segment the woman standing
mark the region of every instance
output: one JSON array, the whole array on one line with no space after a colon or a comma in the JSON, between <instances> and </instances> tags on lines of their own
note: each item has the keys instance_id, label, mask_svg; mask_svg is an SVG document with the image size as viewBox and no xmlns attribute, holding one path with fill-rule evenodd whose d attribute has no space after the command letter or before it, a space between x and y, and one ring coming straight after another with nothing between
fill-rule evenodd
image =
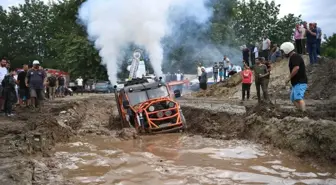
<instances>
[{"instance_id":1,"label":"woman standing","mask_svg":"<svg viewBox=\"0 0 336 185\"><path fill-rule=\"evenodd\" d=\"M202 73L200 77L200 89L202 90L206 90L207 88L207 79L208 81L207 76L207 72L206 74L205 69L203 66L201 69Z\"/></svg>"},{"instance_id":2,"label":"woman standing","mask_svg":"<svg viewBox=\"0 0 336 185\"><path fill-rule=\"evenodd\" d=\"M249 67L246 65L244 65L244 69L241 73L242 79L242 101L245 101L245 92L247 96L247 100L249 100L250 96L250 88L253 80L252 78L253 74Z\"/></svg>"}]
</instances>

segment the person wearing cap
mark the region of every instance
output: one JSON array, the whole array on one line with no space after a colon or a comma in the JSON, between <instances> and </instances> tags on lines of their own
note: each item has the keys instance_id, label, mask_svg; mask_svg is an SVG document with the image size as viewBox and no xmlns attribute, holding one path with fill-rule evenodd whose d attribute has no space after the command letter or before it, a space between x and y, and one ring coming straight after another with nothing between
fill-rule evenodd
<instances>
[{"instance_id":1,"label":"person wearing cap","mask_svg":"<svg viewBox=\"0 0 336 185\"><path fill-rule=\"evenodd\" d=\"M41 103L44 99L44 86L46 86L47 82L47 76L44 70L42 69L40 69L40 65L39 61L35 60L33 62L33 68L31 69L27 72L26 81L26 86L29 87L31 100L31 105L36 108L39 108Z\"/></svg>"},{"instance_id":2,"label":"person wearing cap","mask_svg":"<svg viewBox=\"0 0 336 185\"><path fill-rule=\"evenodd\" d=\"M289 58L289 68L290 74L286 81L286 86L290 81L292 86L291 90L290 99L293 103L299 110L304 111L306 110L304 99L304 95L307 88L308 79L306 74L306 70L304 61L301 55L295 53L295 49L294 45L290 42L286 42L281 45L280 49L282 50L285 55L285 57Z\"/></svg>"},{"instance_id":3,"label":"person wearing cap","mask_svg":"<svg viewBox=\"0 0 336 185\"><path fill-rule=\"evenodd\" d=\"M206 90L207 88L207 83L208 79L207 78L207 74L204 67L202 67L201 70L202 72L200 80L200 89L202 90Z\"/></svg>"}]
</instances>

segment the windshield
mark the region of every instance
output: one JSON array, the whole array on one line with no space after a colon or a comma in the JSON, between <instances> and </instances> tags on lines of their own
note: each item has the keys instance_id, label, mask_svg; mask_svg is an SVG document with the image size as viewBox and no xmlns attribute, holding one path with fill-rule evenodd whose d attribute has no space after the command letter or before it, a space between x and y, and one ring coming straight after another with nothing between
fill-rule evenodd
<instances>
[{"instance_id":1,"label":"windshield","mask_svg":"<svg viewBox=\"0 0 336 185\"><path fill-rule=\"evenodd\" d=\"M150 99L160 98L169 96L167 88L165 86L161 86L161 87L155 89L151 89L147 91L149 98Z\"/></svg>"},{"instance_id":2,"label":"windshield","mask_svg":"<svg viewBox=\"0 0 336 185\"><path fill-rule=\"evenodd\" d=\"M147 91L140 91L138 92L132 92L128 93L128 97L130 105L133 106L143 102L147 101L148 99L146 92Z\"/></svg>"},{"instance_id":3,"label":"windshield","mask_svg":"<svg viewBox=\"0 0 336 185\"><path fill-rule=\"evenodd\" d=\"M128 93L128 95L129 101L131 106L133 106L146 101L150 99L161 98L161 97L165 97L169 96L167 88L164 86L159 87L161 88L152 89L145 91L132 92Z\"/></svg>"}]
</instances>

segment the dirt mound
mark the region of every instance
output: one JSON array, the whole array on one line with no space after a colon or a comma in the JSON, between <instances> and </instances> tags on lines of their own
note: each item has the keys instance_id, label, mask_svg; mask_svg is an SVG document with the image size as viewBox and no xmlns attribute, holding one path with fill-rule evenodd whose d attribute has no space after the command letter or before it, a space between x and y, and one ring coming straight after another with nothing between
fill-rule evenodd
<instances>
[{"instance_id":1,"label":"dirt mound","mask_svg":"<svg viewBox=\"0 0 336 185\"><path fill-rule=\"evenodd\" d=\"M65 184L57 174L56 166L52 164L52 158L48 158L51 154L54 145L58 142L64 142L68 141L70 137L79 134L89 133L110 135L115 133L107 129L113 110L113 98L106 96L94 96L83 98L70 98L60 99L56 101L45 102L43 109L39 111L21 108L16 109L17 116L12 118L1 117L0 128L0 165L4 167L0 169L2 176L0 180L0 184L46 184L52 182L51 184Z\"/></svg>"},{"instance_id":2,"label":"dirt mound","mask_svg":"<svg viewBox=\"0 0 336 185\"><path fill-rule=\"evenodd\" d=\"M326 59L321 59L318 65L316 66L308 66L307 70L309 79L309 87L307 90L307 97L313 99L332 99L336 98L336 60Z\"/></svg>"},{"instance_id":3,"label":"dirt mound","mask_svg":"<svg viewBox=\"0 0 336 185\"><path fill-rule=\"evenodd\" d=\"M222 96L229 96L235 93L236 91L237 90L233 88L235 87L241 83L242 79L240 73L237 73L231 77L230 78L216 84L211 85L206 91L201 91L194 94L193 96L199 97Z\"/></svg>"}]
</instances>

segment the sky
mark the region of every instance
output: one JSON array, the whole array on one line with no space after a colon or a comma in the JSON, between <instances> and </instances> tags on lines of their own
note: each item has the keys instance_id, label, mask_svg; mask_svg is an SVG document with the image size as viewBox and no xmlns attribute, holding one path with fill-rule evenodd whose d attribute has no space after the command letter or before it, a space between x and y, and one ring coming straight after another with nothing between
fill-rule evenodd
<instances>
[{"instance_id":1,"label":"sky","mask_svg":"<svg viewBox=\"0 0 336 185\"><path fill-rule=\"evenodd\" d=\"M281 4L280 13L280 17L290 13L294 13L296 15L302 15L302 19L308 22L317 22L318 26L322 29L323 34L327 34L329 36L336 32L336 5L335 0L275 0L276 4ZM0 5L7 7L11 5L16 5L16 4L24 2L24 0L0 0ZM50 0L43 0L47 2Z\"/></svg>"}]
</instances>

